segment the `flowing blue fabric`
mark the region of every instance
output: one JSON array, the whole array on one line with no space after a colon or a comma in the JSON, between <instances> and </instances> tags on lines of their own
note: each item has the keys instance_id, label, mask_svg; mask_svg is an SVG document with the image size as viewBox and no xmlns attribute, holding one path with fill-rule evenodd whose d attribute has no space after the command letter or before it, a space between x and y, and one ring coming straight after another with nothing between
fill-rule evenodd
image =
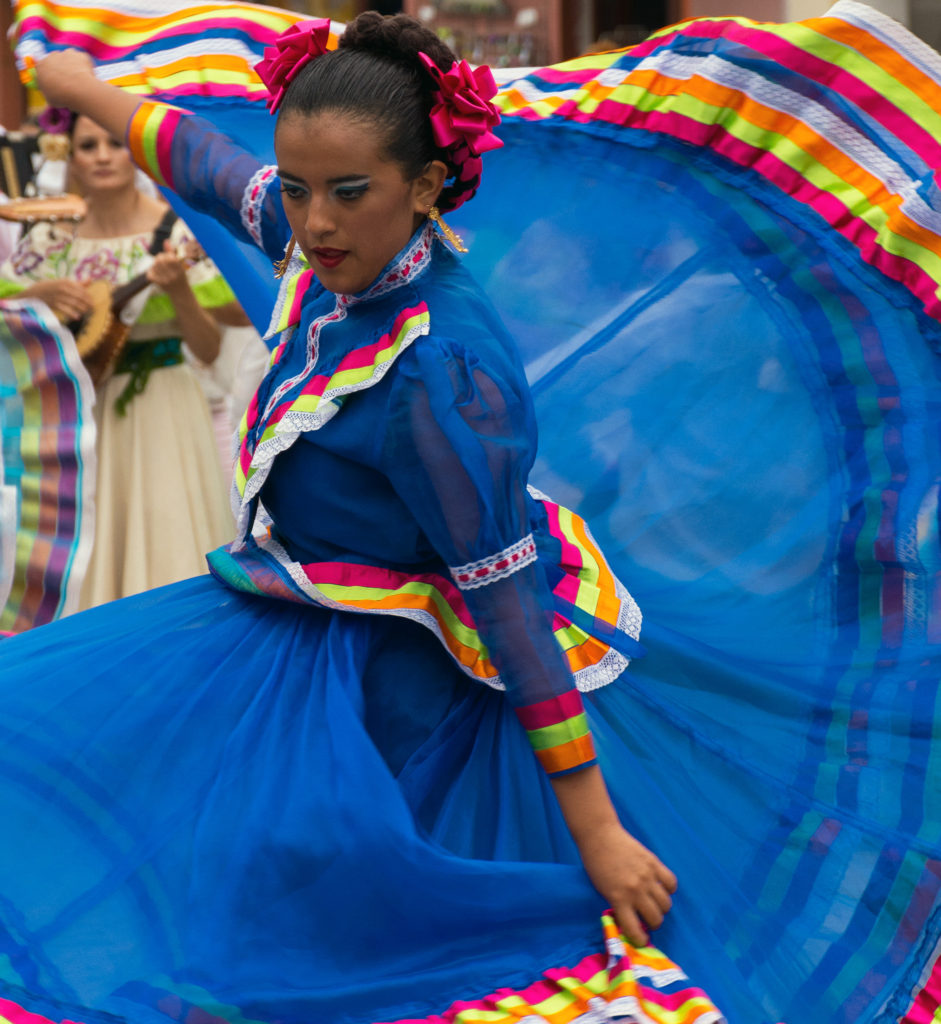
<instances>
[{"instance_id":1,"label":"flowing blue fabric","mask_svg":"<svg viewBox=\"0 0 941 1024\"><path fill-rule=\"evenodd\" d=\"M0 746L0 815L8 838L0 850L0 993L40 1013L42 992L61 1018L167 1022L181 1001L228 1020L363 1022L429 1014L448 1005L457 994L530 983L545 968L545 950L555 945L566 963L597 947L600 899L584 878L544 778L507 701L496 691L465 681L419 625L341 614L233 593L208 576L108 605L4 641ZM454 784L473 782L475 795L461 794L461 824L476 838L471 858L443 808L450 795L417 785L406 763L401 786L388 766L407 746L416 766L442 748L464 762ZM441 844L427 836L440 818Z\"/></svg>"},{"instance_id":2,"label":"flowing blue fabric","mask_svg":"<svg viewBox=\"0 0 941 1024\"><path fill-rule=\"evenodd\" d=\"M517 339L532 388L541 441L532 483L580 513L643 609L646 654L620 683L586 698L599 758L625 823L677 872L681 891L656 941L711 993L733 1024L890 1024L902 1014L941 941L941 791L939 486L941 475L939 328L907 291L862 262L857 251L794 200L698 149L640 133L591 131L569 124L509 122L499 129L506 148L488 155L479 196L448 219L470 245L466 261ZM3 814L33 822L36 802L67 791L70 819L31 840L28 884L45 894L67 842L81 851L35 921L4 921L3 980L147 1021L141 1006L200 1007L228 1019L309 1020L329 980L339 988L329 1020L369 1020L378 988L404 1014L406 982L421 975L431 1005L462 990L531 980L547 963L531 949L583 951L594 936L562 924L565 917L590 923L598 908L505 701L445 671L433 646L379 624L261 603L197 580L59 624L0 650L22 667L0 730ZM338 871L324 910L334 931L318 982L303 955L310 836L329 815L324 851ZM134 953L150 985L110 995L106 975L53 951L72 948L83 927ZM260 324L274 298L260 263L250 265L213 223L201 239ZM369 822L385 863L376 888L359 889L361 863L343 861L344 840ZM197 870L185 891L130 874L142 850L169 858L174 878L202 863L232 865L210 879ZM270 136L237 104L212 105L215 122L270 161ZM116 663L111 686L83 686L83 667L100 662L104 637ZM509 891L524 909L518 934L498 911ZM343 925L359 912L374 922L375 945L358 946L363 932ZM0 851L0 879L23 859L9 844ZM222 964L242 976L238 993L218 984ZM184 952L195 968L184 984L170 974ZM187 846L170 839L183 819L197 822ZM428 869L420 916L409 886ZM455 915L468 945L448 944ZM335 793L354 797L336 822ZM144 670L154 658L163 663L155 684ZM283 994L306 976L304 997ZM143 615L155 624L149 637L136 628Z\"/></svg>"},{"instance_id":3,"label":"flowing blue fabric","mask_svg":"<svg viewBox=\"0 0 941 1024\"><path fill-rule=\"evenodd\" d=\"M723 167L675 144L636 149L563 127L537 134L526 126L504 125L506 145L465 224L473 267L519 340L535 397L541 444L533 482L579 510L644 610L646 659L633 665L624 689L600 690L592 726L602 763L631 749L633 768L610 779L632 825L678 872L682 893L658 940L693 972L706 970L717 1002L739 1020L890 1021L905 1011L918 969L938 943L941 807L937 773L939 633L938 483L940 472L938 328L905 293L862 265L843 240L822 236L798 206L769 193L763 202L727 181Z\"/></svg>"},{"instance_id":4,"label":"flowing blue fabric","mask_svg":"<svg viewBox=\"0 0 941 1024\"><path fill-rule=\"evenodd\" d=\"M610 782L632 827L679 873L682 895L657 940L707 987L732 1020L890 1021L905 1010L923 964L940 939L941 799L936 782L938 640L939 330L904 290L865 265L846 242L821 228L801 206L753 180L747 193L720 162L677 144L631 136L614 140L564 125L504 124L505 149L492 154L478 198L449 219L470 245L466 259L518 341L532 386L540 429L540 455L531 480L557 500L578 510L645 611L645 658L628 675L629 694L599 691L593 734L620 767L631 748L633 770L615 772Z\"/></svg>"}]
</instances>

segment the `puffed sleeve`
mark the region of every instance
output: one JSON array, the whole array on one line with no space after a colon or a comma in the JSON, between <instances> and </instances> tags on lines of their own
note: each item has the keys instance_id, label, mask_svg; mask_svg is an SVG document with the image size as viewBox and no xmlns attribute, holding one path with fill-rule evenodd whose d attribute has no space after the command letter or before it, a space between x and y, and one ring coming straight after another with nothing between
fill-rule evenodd
<instances>
[{"instance_id":1,"label":"puffed sleeve","mask_svg":"<svg viewBox=\"0 0 941 1024\"><path fill-rule=\"evenodd\" d=\"M236 237L255 244L273 260L280 258L290 233L280 196L280 182L274 165L262 165L252 154L238 146L204 119L167 104L145 101L139 105L128 127L127 143L134 159L157 183L171 189L196 208L223 222Z\"/></svg>"},{"instance_id":2,"label":"puffed sleeve","mask_svg":"<svg viewBox=\"0 0 941 1024\"><path fill-rule=\"evenodd\" d=\"M524 383L484 365L471 350L430 336L420 338L400 360L390 394L390 410L382 451L383 469L430 542L450 570L543 767L554 776L594 764L594 751L580 697L553 631L553 599L545 574L538 560L529 518L526 482L534 448L533 414Z\"/></svg>"}]
</instances>

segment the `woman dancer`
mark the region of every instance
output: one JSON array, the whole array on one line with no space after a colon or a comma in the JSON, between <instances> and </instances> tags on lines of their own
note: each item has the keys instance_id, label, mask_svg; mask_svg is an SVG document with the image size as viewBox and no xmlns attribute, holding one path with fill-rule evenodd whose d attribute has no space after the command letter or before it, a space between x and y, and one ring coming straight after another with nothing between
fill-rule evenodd
<instances>
[{"instance_id":1,"label":"woman dancer","mask_svg":"<svg viewBox=\"0 0 941 1024\"><path fill-rule=\"evenodd\" d=\"M279 167L264 168L198 120L159 104L142 104L95 80L87 57L67 52L40 65L43 92L92 115L117 136L128 127L133 151L169 182L277 257L289 246L274 324L286 334L244 420L237 472L239 518L235 543L210 557L215 576L104 607L4 647L4 757L15 760L18 785L0 789L3 815L16 833L39 814L43 849L70 833L70 866L56 895L36 901L40 863L0 853L0 906L17 952L10 1004L84 1022L103 1013L134 1021L207 1013L226 1019L351 1022L424 1018L448 1008L463 1021L600 1013L642 1020L719 1020L712 1003L655 951L625 948L612 923L605 953L596 922L608 905L625 936L639 948L669 908L676 879L618 820L596 760L577 690L611 683L636 651L640 615L576 516L525 488L536 445L531 404L516 351L489 304L436 233L434 220L474 194L495 121L489 72L457 63L435 36L408 19L369 15L348 27L339 50L325 54L327 23L314 22L286 33L260 70L272 93ZM68 796L49 777L62 771L73 781ZM67 649L70 674L55 670ZM39 689L17 682L27 670Z\"/></svg>"},{"instance_id":2,"label":"woman dancer","mask_svg":"<svg viewBox=\"0 0 941 1024\"><path fill-rule=\"evenodd\" d=\"M112 371L97 388L97 432L96 539L81 591L81 607L88 607L204 572L204 552L227 538L232 528L206 403L196 378L183 361L183 343L202 364L211 364L219 352L220 330L210 310L233 301L231 293L213 265L205 261L190 267L176 255L191 236L182 221L176 219L155 258L149 252L154 234L169 210L164 203L137 190L135 168L125 144L87 117L79 116L70 124L71 152L69 171L87 203L87 217L74 229L41 222L23 237L8 261L0 267L4 295L42 299L64 322L75 321L91 311L91 301L84 285L101 278L118 287L143 273L154 287L130 330L129 340Z\"/></svg>"}]
</instances>

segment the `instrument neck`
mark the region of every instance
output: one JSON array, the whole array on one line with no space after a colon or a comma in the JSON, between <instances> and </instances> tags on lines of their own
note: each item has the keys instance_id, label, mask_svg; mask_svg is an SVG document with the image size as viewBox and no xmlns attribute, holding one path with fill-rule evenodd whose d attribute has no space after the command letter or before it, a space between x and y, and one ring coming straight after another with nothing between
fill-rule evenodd
<instances>
[{"instance_id":1,"label":"instrument neck","mask_svg":"<svg viewBox=\"0 0 941 1024\"><path fill-rule=\"evenodd\" d=\"M112 293L112 309L115 314L119 313L129 301L149 284L146 272L137 275L124 284L116 288Z\"/></svg>"}]
</instances>

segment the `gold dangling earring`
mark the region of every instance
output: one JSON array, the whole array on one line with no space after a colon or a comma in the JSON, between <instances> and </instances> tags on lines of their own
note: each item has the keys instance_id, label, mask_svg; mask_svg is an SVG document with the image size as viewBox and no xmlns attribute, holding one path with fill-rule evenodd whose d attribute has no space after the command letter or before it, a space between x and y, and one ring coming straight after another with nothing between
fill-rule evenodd
<instances>
[{"instance_id":1,"label":"gold dangling earring","mask_svg":"<svg viewBox=\"0 0 941 1024\"><path fill-rule=\"evenodd\" d=\"M285 248L284 256L273 264L276 278L283 278L287 270L296 246L296 240L294 235L292 234Z\"/></svg>"},{"instance_id":2,"label":"gold dangling earring","mask_svg":"<svg viewBox=\"0 0 941 1024\"><path fill-rule=\"evenodd\" d=\"M463 241L445 222L441 216L440 212L436 206L432 206L429 210L427 215L433 222L440 233L454 248L458 253L467 253L468 250Z\"/></svg>"}]
</instances>

